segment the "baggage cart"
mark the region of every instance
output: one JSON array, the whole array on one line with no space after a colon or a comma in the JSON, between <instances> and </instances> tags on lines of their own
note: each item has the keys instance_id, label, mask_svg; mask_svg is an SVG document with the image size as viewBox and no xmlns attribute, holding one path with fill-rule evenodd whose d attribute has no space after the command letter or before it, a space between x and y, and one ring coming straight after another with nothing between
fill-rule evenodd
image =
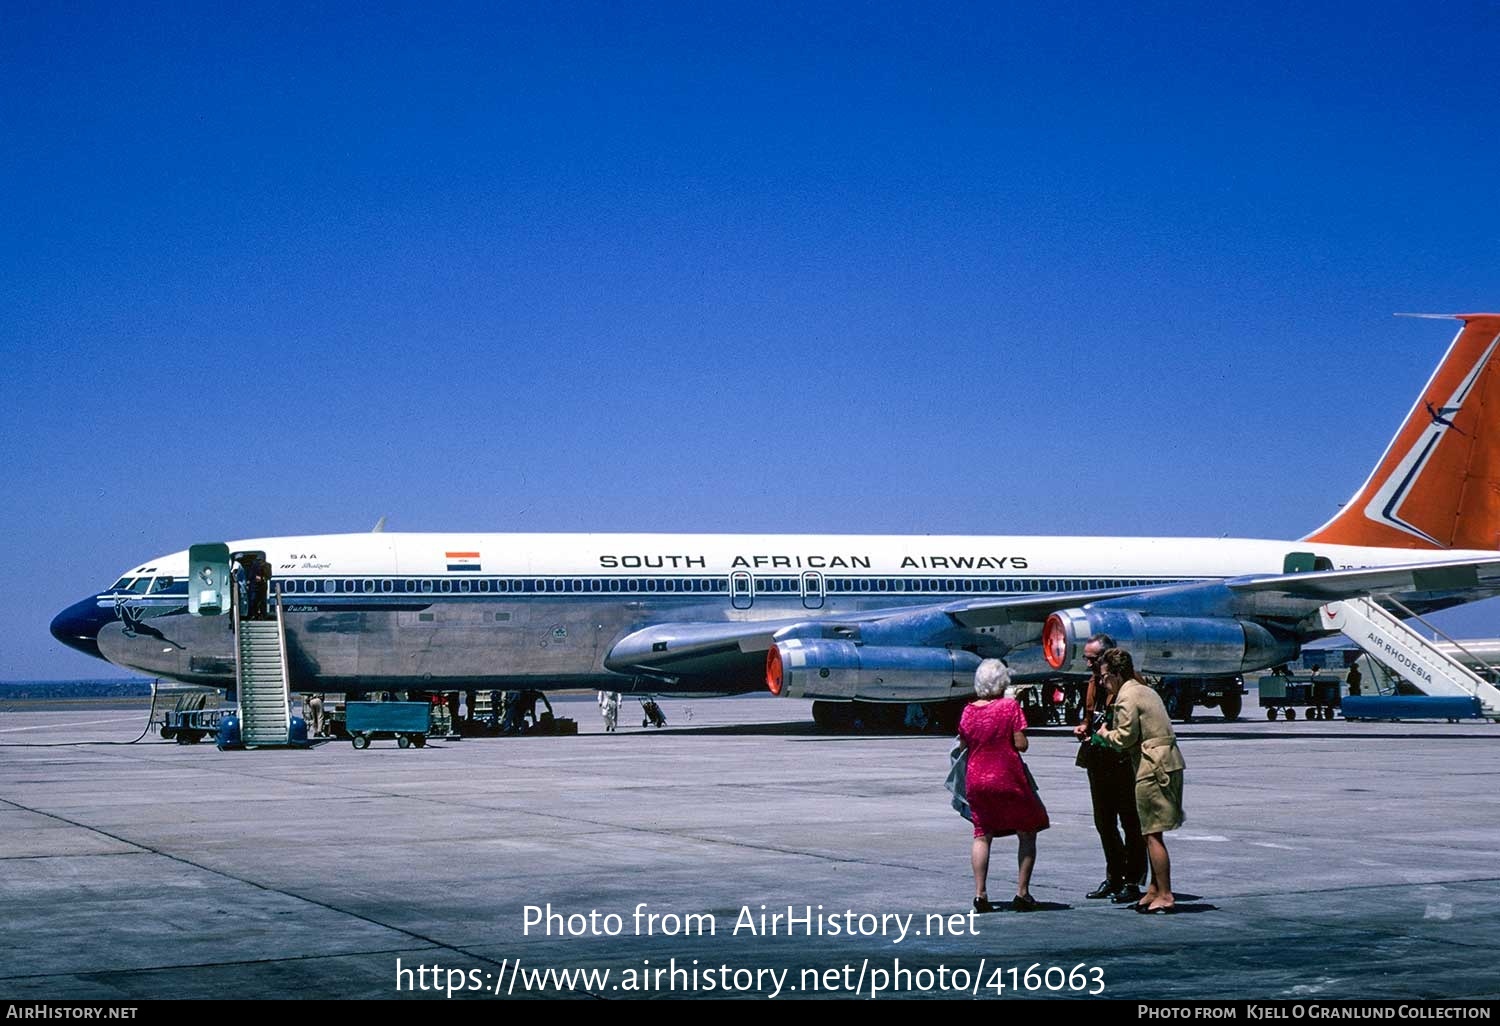
<instances>
[{"instance_id":1,"label":"baggage cart","mask_svg":"<svg viewBox=\"0 0 1500 1026\"><path fill-rule=\"evenodd\" d=\"M1313 674L1303 678L1278 674L1259 677L1258 687L1259 705L1265 709L1268 720L1276 720L1281 713L1288 720L1296 720L1298 707L1306 707L1306 718L1313 720L1331 720L1341 703L1342 682L1337 676Z\"/></svg>"},{"instance_id":2,"label":"baggage cart","mask_svg":"<svg viewBox=\"0 0 1500 1026\"><path fill-rule=\"evenodd\" d=\"M345 728L355 749L366 749L372 740L395 739L400 748L425 747L429 729L431 705L426 702L347 702L345 708Z\"/></svg>"}]
</instances>

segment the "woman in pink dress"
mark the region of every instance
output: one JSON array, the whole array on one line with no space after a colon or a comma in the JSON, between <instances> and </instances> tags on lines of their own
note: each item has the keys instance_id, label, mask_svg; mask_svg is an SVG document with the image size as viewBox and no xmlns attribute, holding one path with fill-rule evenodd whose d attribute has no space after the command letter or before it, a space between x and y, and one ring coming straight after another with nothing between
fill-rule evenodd
<instances>
[{"instance_id":1,"label":"woman in pink dress","mask_svg":"<svg viewBox=\"0 0 1500 1026\"><path fill-rule=\"evenodd\" d=\"M974 836L971 853L976 893L973 907L980 913L996 909L987 898L987 878L992 838L1017 834L1019 842L1017 890L1011 907L1019 912L1037 909L1037 902L1030 896L1029 885L1036 857L1036 833L1049 827L1048 817L1019 755L1028 748L1023 711L1014 699L1003 697L1012 675L999 659L986 659L976 669L974 690L978 698L962 712L958 734L969 754L965 786L972 819Z\"/></svg>"}]
</instances>

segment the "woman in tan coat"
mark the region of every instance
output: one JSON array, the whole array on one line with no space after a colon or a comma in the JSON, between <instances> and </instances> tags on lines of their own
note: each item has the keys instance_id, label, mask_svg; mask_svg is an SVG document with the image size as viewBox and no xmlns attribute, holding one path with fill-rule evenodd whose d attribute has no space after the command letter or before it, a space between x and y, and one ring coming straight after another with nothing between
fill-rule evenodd
<instances>
[{"instance_id":1,"label":"woman in tan coat","mask_svg":"<svg viewBox=\"0 0 1500 1026\"><path fill-rule=\"evenodd\" d=\"M1163 914L1173 911L1174 901L1170 880L1170 860L1162 834L1180 826L1184 820L1182 801L1185 766L1167 712L1158 693L1137 679L1130 654L1121 648L1111 648L1100 659L1101 678L1109 690L1113 714L1113 726L1093 733L1092 742L1128 752L1135 770L1135 797L1152 876L1148 889L1137 906L1137 911Z\"/></svg>"}]
</instances>

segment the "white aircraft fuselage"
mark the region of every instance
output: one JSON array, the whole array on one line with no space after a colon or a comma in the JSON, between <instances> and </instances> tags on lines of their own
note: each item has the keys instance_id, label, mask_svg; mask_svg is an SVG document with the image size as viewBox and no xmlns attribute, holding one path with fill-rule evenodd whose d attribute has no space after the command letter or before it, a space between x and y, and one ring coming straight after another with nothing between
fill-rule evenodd
<instances>
[{"instance_id":1,"label":"white aircraft fuselage","mask_svg":"<svg viewBox=\"0 0 1500 1026\"><path fill-rule=\"evenodd\" d=\"M306 689L339 691L571 686L630 691L735 693L766 686L757 658L717 682L681 669L641 677L628 662L609 658L621 641L652 624L781 622L923 608L962 600L1012 596L1070 605L1075 595L1284 572L1289 554L1310 553L1338 568L1385 567L1431 561L1430 551L1243 539L1005 536L482 534L367 534L241 539L228 544L232 552L263 552L273 571L271 590L284 607L293 680ZM188 617L186 550L139 564L71 616L99 621L95 639L104 658L144 673L217 686L233 684L233 654L227 618ZM1043 660L1034 620L992 627L984 641L1005 653L1021 675L1053 673ZM116 614L117 602L139 606L135 627ZM1491 559L1497 553L1449 551L1445 559Z\"/></svg>"},{"instance_id":2,"label":"white aircraft fuselage","mask_svg":"<svg viewBox=\"0 0 1500 1026\"><path fill-rule=\"evenodd\" d=\"M269 569L269 594L284 626L291 686L306 691L438 690L580 686L616 691L725 694L759 689L836 701L940 701L966 694L979 658L1002 657L1021 678L1081 673L1081 645L1100 632L1134 651L1137 667L1159 673L1230 675L1285 663L1307 642L1327 633L1317 612L1325 604L1369 594L1397 609L1428 612L1500 593L1500 314L1459 315L1462 327L1368 480L1329 522L1298 541L1130 537L617 534L370 534L255 538L227 543L230 552L259 554ZM187 550L139 563L112 586L60 612L51 629L63 643L141 672L226 687L234 681L231 616L199 616Z\"/></svg>"}]
</instances>

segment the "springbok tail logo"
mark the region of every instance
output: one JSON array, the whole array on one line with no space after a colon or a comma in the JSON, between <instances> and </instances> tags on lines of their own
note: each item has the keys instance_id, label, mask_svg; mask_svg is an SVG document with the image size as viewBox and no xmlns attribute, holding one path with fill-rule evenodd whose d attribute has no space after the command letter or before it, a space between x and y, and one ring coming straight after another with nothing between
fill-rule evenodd
<instances>
[{"instance_id":1,"label":"springbok tail logo","mask_svg":"<svg viewBox=\"0 0 1500 1026\"><path fill-rule=\"evenodd\" d=\"M1463 326L1370 477L1336 516L1304 539L1324 543L1415 548L1500 549L1500 423L1500 358L1500 314L1457 315Z\"/></svg>"}]
</instances>

